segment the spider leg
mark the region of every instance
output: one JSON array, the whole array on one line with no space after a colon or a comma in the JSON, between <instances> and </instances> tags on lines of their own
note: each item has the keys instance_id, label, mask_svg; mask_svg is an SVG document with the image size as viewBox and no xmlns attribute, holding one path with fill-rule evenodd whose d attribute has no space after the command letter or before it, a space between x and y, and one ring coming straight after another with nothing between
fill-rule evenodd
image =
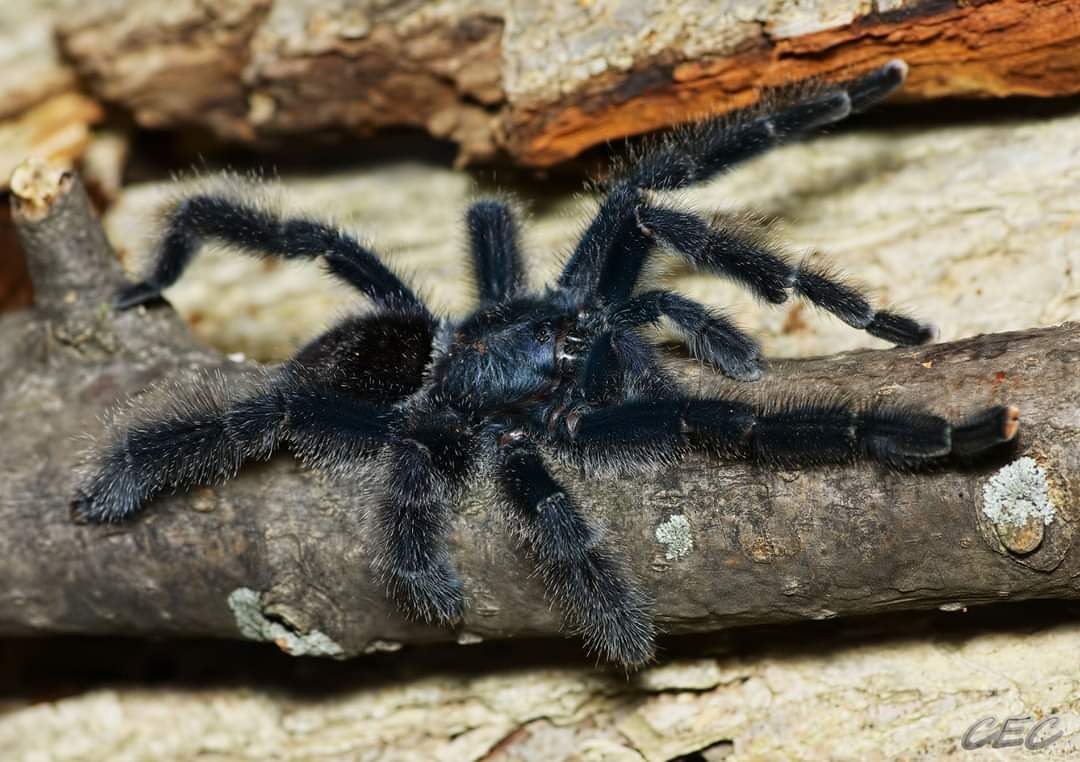
<instances>
[{"instance_id":1,"label":"spider leg","mask_svg":"<svg viewBox=\"0 0 1080 762\"><path fill-rule=\"evenodd\" d=\"M803 137L809 132L843 119L853 112L863 111L882 99L903 84L909 67L901 60L893 60L861 77L809 91L805 88L766 94L762 101L766 106L757 105L694 124L658 148L648 149L620 179L636 187L660 190L679 188L708 181L723 170L783 143Z\"/></svg>"},{"instance_id":2,"label":"spider leg","mask_svg":"<svg viewBox=\"0 0 1080 762\"><path fill-rule=\"evenodd\" d=\"M461 617L464 607L462 585L451 564L445 541L449 526L452 500L474 458L472 442L468 435L456 430L456 423L440 420L436 414L420 424L408 428L389 447L389 482L387 492L377 509L376 520L383 542L374 566L387 586L391 595L411 617L442 625L452 624Z\"/></svg>"},{"instance_id":3,"label":"spider leg","mask_svg":"<svg viewBox=\"0 0 1080 762\"><path fill-rule=\"evenodd\" d=\"M80 519L96 523L119 522L131 517L156 495L224 481L235 476L244 461L268 459L286 439L301 458L316 466L344 466L371 452L383 443L395 420L394 411L342 395L327 387L300 385L297 373L289 368L251 394L233 400L223 381L208 381L201 386L176 392L166 409L151 417L138 419L112 433L111 443L98 456L91 473L80 487L72 509Z\"/></svg>"},{"instance_id":4,"label":"spider leg","mask_svg":"<svg viewBox=\"0 0 1080 762\"><path fill-rule=\"evenodd\" d=\"M108 444L97 455L90 473L80 486L72 506L73 513L82 520L97 523L122 521L132 516L150 499L160 493L196 485L220 482L235 475L244 459L267 459L279 445L283 412L279 395L270 389L261 389L250 396L237 400L230 399L222 381L207 379L200 387L178 391L165 410L154 416L111 427Z\"/></svg>"},{"instance_id":5,"label":"spider leg","mask_svg":"<svg viewBox=\"0 0 1080 762\"><path fill-rule=\"evenodd\" d=\"M117 309L125 309L159 299L161 291L177 281L191 260L205 242L216 241L250 254L269 255L286 259L312 259L322 256L331 272L381 305L402 306L425 309L416 295L368 249L354 238L322 222L305 218L282 218L267 208L222 194L198 194L181 200L169 214L164 232L157 246L154 264L145 279L122 289L113 300Z\"/></svg>"},{"instance_id":6,"label":"spider leg","mask_svg":"<svg viewBox=\"0 0 1080 762\"><path fill-rule=\"evenodd\" d=\"M705 182L732 165L763 152L783 142L802 137L810 131L845 118L852 111L865 109L900 86L906 77L907 65L897 59L864 76L841 84L823 87L792 102L791 95L765 99L785 103L768 111L759 106L699 122L686 128L672 140L645 149L627 170L614 178L598 211L565 266L557 283L587 296L599 294L616 301L616 292L628 295L637 279L637 272L648 251L649 241L637 234L636 211L642 201L641 191L674 189ZM609 285L613 279L622 285L600 286L606 269Z\"/></svg>"},{"instance_id":7,"label":"spider leg","mask_svg":"<svg viewBox=\"0 0 1080 762\"><path fill-rule=\"evenodd\" d=\"M734 379L751 381L761 377L762 358L760 345L726 318L710 311L701 304L674 293L660 290L643 293L624 303L612 313L611 322L622 327L631 327L658 322L665 315L679 328L692 355Z\"/></svg>"},{"instance_id":8,"label":"spider leg","mask_svg":"<svg viewBox=\"0 0 1080 762\"><path fill-rule=\"evenodd\" d=\"M936 328L897 313L875 309L862 293L836 276L827 268L804 262L793 266L774 246L718 221L711 225L699 216L690 212L644 205L638 211L640 223L649 233L700 269L728 277L744 285L760 297L774 304L784 303L791 291L834 315L853 327L896 344L910 345L925 343L937 335Z\"/></svg>"},{"instance_id":9,"label":"spider leg","mask_svg":"<svg viewBox=\"0 0 1080 762\"><path fill-rule=\"evenodd\" d=\"M387 443L401 421L401 416L396 410L344 395L327 386L311 384L286 395L286 438L290 448L302 462L309 466L339 472L346 471L360 463L367 462L376 451Z\"/></svg>"},{"instance_id":10,"label":"spider leg","mask_svg":"<svg viewBox=\"0 0 1080 762\"><path fill-rule=\"evenodd\" d=\"M481 301L485 303L497 303L510 297L523 286L518 241L519 235L511 208L501 201L485 200L473 204L467 212L466 219L473 267Z\"/></svg>"},{"instance_id":11,"label":"spider leg","mask_svg":"<svg viewBox=\"0 0 1080 762\"><path fill-rule=\"evenodd\" d=\"M581 398L593 406L642 398L649 399L665 399L679 396L681 392L671 374L658 363L655 351L632 330L612 330L598 336L592 344L581 371Z\"/></svg>"},{"instance_id":12,"label":"spider leg","mask_svg":"<svg viewBox=\"0 0 1080 762\"><path fill-rule=\"evenodd\" d=\"M624 470L635 465L670 464L690 448L705 447L731 456L788 466L845 462L861 457L896 467L915 467L951 455L972 456L1014 438L1018 425L1018 412L1012 407L989 407L957 423L907 407L879 405L859 409L842 400L790 401L770 409L759 409L737 400L687 399L625 403L566 418L574 449L592 468Z\"/></svg>"},{"instance_id":13,"label":"spider leg","mask_svg":"<svg viewBox=\"0 0 1080 762\"><path fill-rule=\"evenodd\" d=\"M632 669L653 659L655 631L644 594L627 577L614 556L602 544L600 535L577 509L560 484L551 477L538 453L530 446L516 445L505 451L500 470L499 480L507 499L507 507L517 527L520 540L533 558L551 596L563 607L567 622L584 637L590 648L607 660Z\"/></svg>"},{"instance_id":14,"label":"spider leg","mask_svg":"<svg viewBox=\"0 0 1080 762\"><path fill-rule=\"evenodd\" d=\"M573 253L566 263L557 281L558 287L576 292L586 299L611 292L611 287L601 288L601 282L606 270L611 270L613 261L626 259L632 262L643 261L651 243L638 229L636 223L636 209L642 202L640 189L630 184L617 184L610 189L602 201L597 212L581 237Z\"/></svg>"},{"instance_id":15,"label":"spider leg","mask_svg":"<svg viewBox=\"0 0 1080 762\"><path fill-rule=\"evenodd\" d=\"M846 91L850 97L853 113L859 113L871 107L901 86L907 77L908 71L908 66L903 60L893 59L882 66L862 76L851 79L839 85L840 89Z\"/></svg>"}]
</instances>

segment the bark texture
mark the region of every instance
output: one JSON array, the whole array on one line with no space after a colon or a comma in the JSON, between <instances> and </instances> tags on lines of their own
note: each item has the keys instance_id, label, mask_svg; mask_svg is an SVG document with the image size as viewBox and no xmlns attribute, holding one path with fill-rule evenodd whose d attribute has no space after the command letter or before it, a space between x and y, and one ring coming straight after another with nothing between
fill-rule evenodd
<instances>
[{"instance_id":1,"label":"bark texture","mask_svg":"<svg viewBox=\"0 0 1080 762\"><path fill-rule=\"evenodd\" d=\"M172 661L190 678L158 687L107 686L72 697L29 705L0 718L0 744L14 762L95 760L232 762L251 760L346 760L530 762L642 762L795 759L864 762L940 759L997 759L1005 755L1069 762L1080 755L1080 679L1074 667L1080 632L1073 610L1061 605L1059 614L1022 605L980 616L975 612L887 618L874 626L838 627L820 623L695 642L695 657L668 654L665 662L628 681L601 673L567 655L543 660L532 643L502 654L487 646L448 654L439 649L339 663L240 658L243 654L172 645L167 654L128 644L115 649L85 648L78 655L99 666L130 662L149 668ZM1034 737L1041 742L1063 735L1038 752L1018 748L963 750L964 733L982 718L1031 717L1014 725L1020 738L1051 714L1059 719Z\"/></svg>"},{"instance_id":2,"label":"bark texture","mask_svg":"<svg viewBox=\"0 0 1080 762\"><path fill-rule=\"evenodd\" d=\"M246 368L195 345L170 309L113 314L105 304L121 273L73 175L54 175L44 166L23 166L15 176L15 218L35 283L35 311L4 319L0 358L6 479L0 504L10 530L2 540L8 586L0 595L0 632L163 633L268 639L293 654L348 655L453 635L401 619L370 575L371 541L363 520L379 472L366 483L339 483L299 469L287 456L247 470L226 485L157 501L141 521L126 527L76 526L66 509L75 485L79 434L100 427L95 421L109 406L154 382L201 367L240 377ZM654 478L592 483L562 474L591 515L604 526L654 600L659 621L670 632L709 631L728 626L900 609L966 605L1009 598L1080 598L1080 555L1072 549L1080 463L1075 376L1080 359L1080 326L981 337L915 350L853 353L825 359L776 363L770 381L754 388L754 396L796 379L803 388L846 391L859 397L918 401L950 417L989 404L1013 403L1025 411L1022 446L990 464L918 475L886 473L867 467L778 472L742 464L720 465L700 456ZM544 595L502 530L493 496L478 488L457 514L450 544L472 605L457 634L459 641L557 633L559 613L535 604ZM1049 507L1048 517L1008 513L1015 499ZM702 370L687 370L687 379L705 391L715 384ZM1019 467L1039 473L1035 482L1010 474Z\"/></svg>"},{"instance_id":3,"label":"bark texture","mask_svg":"<svg viewBox=\"0 0 1080 762\"><path fill-rule=\"evenodd\" d=\"M77 89L77 76L73 68L62 60L54 39L56 20L68 0L7 0L0 9L0 66L6 74L0 82L0 120L16 116L49 98ZM8 174L1 179L6 183Z\"/></svg>"},{"instance_id":4,"label":"bark texture","mask_svg":"<svg viewBox=\"0 0 1080 762\"><path fill-rule=\"evenodd\" d=\"M31 154L69 166L83 154L91 140L90 128L104 118L102 103L79 91L76 73L61 57L54 38L56 18L65 0L9 0L0 9L0 69L5 73L0 82L0 191L7 190L9 177L19 162Z\"/></svg>"},{"instance_id":5,"label":"bark texture","mask_svg":"<svg viewBox=\"0 0 1080 762\"><path fill-rule=\"evenodd\" d=\"M439 0L347 3L340 0L236 0L210 5L192 0L177 0L163 14L155 1L92 0L67 8L58 22L62 51L99 97L130 110L141 125L152 127L208 127L221 138L253 143L326 130L359 134L387 126L419 127L460 144L463 161L487 160L501 150L522 165L547 166L572 157L593 145L677 123L707 111L722 111L755 101L763 87L815 77L843 77L901 55L913 65L905 97L1059 95L1080 92L1080 16L1070 0L995 0L973 3L945 0L900 0L784 3L611 0L596 3Z\"/></svg>"}]
</instances>

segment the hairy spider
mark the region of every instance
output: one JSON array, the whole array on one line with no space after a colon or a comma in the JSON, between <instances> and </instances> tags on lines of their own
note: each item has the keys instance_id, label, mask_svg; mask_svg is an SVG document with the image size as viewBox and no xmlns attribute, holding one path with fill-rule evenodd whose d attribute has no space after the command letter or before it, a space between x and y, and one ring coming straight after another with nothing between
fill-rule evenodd
<instances>
[{"instance_id":1,"label":"hairy spider","mask_svg":"<svg viewBox=\"0 0 1080 762\"><path fill-rule=\"evenodd\" d=\"M463 590L444 543L454 500L469 481L487 473L500 486L501 502L569 624L604 658L632 668L652 658L655 632L646 598L544 463L549 456L577 465L587 474L610 474L666 465L695 449L777 465L874 460L892 467L910 467L979 453L1015 436L1019 414L1011 407L990 407L957 424L909 407L805 399L760 406L736 399L699 398L682 389L637 329L666 318L681 330L692 355L735 380L755 380L763 367L758 343L725 318L676 293L638 288L643 266L658 249L683 258L700 270L734 279L768 302L783 303L792 292L873 336L898 344L920 344L936 336L934 328L897 313L877 310L858 291L819 268L789 262L776 248L738 228L658 201L654 193L704 182L736 163L871 105L903 83L907 66L896 60L858 79L771 97L765 106L701 121L643 152L606 180L602 202L554 285L532 292L524 284L512 209L500 201L484 200L469 207L466 222L480 305L462 321L436 317L406 285L355 238L310 217L283 218L266 205L235 194L205 192L185 197L170 210L150 274L115 297L120 310L154 301L176 280L203 243L212 239L246 252L292 259L322 257L330 271L365 294L374 305L372 311L340 321L275 370L260 387L220 404L191 400L159 417L135 421L99 451L74 503L77 516L100 522L127 520L156 494L231 478L248 459L266 459L283 444L309 465L341 471L380 454L387 470L373 518L381 550L374 567L406 614L446 626L463 615Z\"/></svg>"}]
</instances>

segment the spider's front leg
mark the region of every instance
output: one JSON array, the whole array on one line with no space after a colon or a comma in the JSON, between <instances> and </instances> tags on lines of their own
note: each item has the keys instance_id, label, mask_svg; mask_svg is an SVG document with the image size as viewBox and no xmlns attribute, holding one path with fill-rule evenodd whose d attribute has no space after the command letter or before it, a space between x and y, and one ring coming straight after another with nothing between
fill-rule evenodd
<instances>
[{"instance_id":1,"label":"spider's front leg","mask_svg":"<svg viewBox=\"0 0 1080 762\"><path fill-rule=\"evenodd\" d=\"M724 316L716 314L697 302L669 291L653 290L641 294L623 303L612 312L611 323L622 331L642 325L657 323L661 317L667 317L678 327L692 356L704 362L733 379L744 381L754 381L761 377L763 361L760 344Z\"/></svg>"},{"instance_id":2,"label":"spider's front leg","mask_svg":"<svg viewBox=\"0 0 1080 762\"><path fill-rule=\"evenodd\" d=\"M783 143L798 139L815 130L842 120L852 113L861 112L883 99L903 84L908 72L907 63L896 59L864 75L841 83L808 88L804 85L767 92L760 103L745 109L703 121L679 133L656 149L646 153L621 179L639 187L654 189L672 189L705 182L733 165L751 158Z\"/></svg>"},{"instance_id":3,"label":"spider's front leg","mask_svg":"<svg viewBox=\"0 0 1080 762\"><path fill-rule=\"evenodd\" d=\"M499 479L520 538L535 562L551 595L560 603L571 626L584 637L590 649L609 661L620 664L629 669L639 667L654 658L655 629L648 611L648 602L642 591L629 580L614 557L603 545L599 534L582 515L562 487L548 472L538 452L531 446L520 443L503 450Z\"/></svg>"},{"instance_id":4,"label":"spider's front leg","mask_svg":"<svg viewBox=\"0 0 1080 762\"><path fill-rule=\"evenodd\" d=\"M640 220L634 220L642 201L641 190L669 190L704 183L725 169L780 144L806 135L813 130L838 121L879 101L902 84L909 68L903 61L895 60L859 78L841 84L820 87L815 90L800 89L763 99L763 104L730 114L703 120L646 149L609 183L609 190L591 224L583 234L559 278L559 286L591 295L599 293L612 301L618 293L629 296L648 251L648 242L639 236Z\"/></svg>"},{"instance_id":5,"label":"spider's front leg","mask_svg":"<svg viewBox=\"0 0 1080 762\"><path fill-rule=\"evenodd\" d=\"M907 407L878 405L859 409L840 399L834 402L790 401L765 410L736 400L683 398L676 400L628 402L580 414L572 411L564 420L571 451L589 468L628 471L639 465L670 464L689 449L703 447L733 457L748 457L756 461L792 466L845 462L862 457L896 467L917 467L953 455L974 456L1014 438L1018 429L1018 410L1007 406L989 407L957 423Z\"/></svg>"},{"instance_id":6,"label":"spider's front leg","mask_svg":"<svg viewBox=\"0 0 1080 762\"><path fill-rule=\"evenodd\" d=\"M464 608L462 585L450 561L445 541L448 530L452 503L477 455L477 441L452 414L430 411L404 427L398 439L389 446L389 484L376 512L376 523L383 542L374 567L386 584L391 595L411 617L440 625L449 625L461 618Z\"/></svg>"},{"instance_id":7,"label":"spider's front leg","mask_svg":"<svg viewBox=\"0 0 1080 762\"><path fill-rule=\"evenodd\" d=\"M874 307L864 294L821 265L813 266L808 261L793 265L776 246L747 230L724 220L708 221L692 212L643 204L637 213L644 230L701 270L728 277L745 286L761 298L773 304L782 304L793 293L836 316L852 327L898 345L915 345L925 343L937 337L937 329L907 316Z\"/></svg>"}]
</instances>

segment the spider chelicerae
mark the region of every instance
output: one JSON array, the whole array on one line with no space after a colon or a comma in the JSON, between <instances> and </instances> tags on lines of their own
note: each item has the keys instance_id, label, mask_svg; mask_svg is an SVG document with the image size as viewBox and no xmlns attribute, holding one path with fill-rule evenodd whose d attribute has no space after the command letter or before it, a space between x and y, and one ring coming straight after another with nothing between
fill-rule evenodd
<instances>
[{"instance_id":1,"label":"spider chelicerae","mask_svg":"<svg viewBox=\"0 0 1080 762\"><path fill-rule=\"evenodd\" d=\"M726 318L674 292L640 289L643 267L659 251L684 259L701 271L734 279L771 304L797 295L859 329L896 344L917 345L934 337L935 329L896 312L877 310L855 289L818 267L790 262L775 246L720 218L709 219L661 200L656 193L702 183L740 161L868 107L902 84L908 67L896 60L855 80L774 94L757 107L689 125L639 153L605 180L599 209L554 284L535 292L524 285L514 210L499 199L479 201L468 209L466 223L480 305L461 321L437 316L360 241L313 217L283 217L271 206L238 193L204 192L185 197L169 210L152 269L146 279L121 290L114 303L120 310L155 301L179 276L204 242L215 241L246 252L290 259L322 257L329 271L368 296L374 308L338 322L276 369L257 387L221 402L198 396L162 415L135 420L97 450L73 506L83 520L109 522L128 519L156 494L232 478L245 460L268 458L284 444L309 465L340 472L380 455L386 471L372 522L382 548L373 566L406 614L446 626L463 615L463 590L445 543L455 497L482 473L499 485L500 503L570 626L602 657L630 668L653 658L655 630L646 597L544 462L551 457L601 476L663 466L696 449L783 466L869 460L904 469L978 453L1013 438L1019 422L1014 407L989 407L958 423L903 406L794 398L761 407L739 399L702 398L683 390L638 329L666 319L681 332L692 355L730 378L751 382L763 372L759 344Z\"/></svg>"}]
</instances>

